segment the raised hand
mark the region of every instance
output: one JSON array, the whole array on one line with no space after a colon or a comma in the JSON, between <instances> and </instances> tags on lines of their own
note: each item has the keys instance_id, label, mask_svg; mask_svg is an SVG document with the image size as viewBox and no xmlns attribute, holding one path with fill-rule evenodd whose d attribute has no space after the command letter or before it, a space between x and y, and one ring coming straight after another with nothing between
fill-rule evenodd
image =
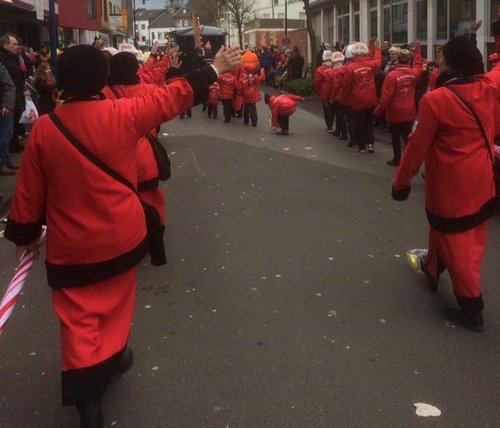
<instances>
[{"instance_id":1,"label":"raised hand","mask_svg":"<svg viewBox=\"0 0 500 428\"><path fill-rule=\"evenodd\" d=\"M229 47L227 48L221 47L217 53L212 64L220 74L230 71L240 63L241 56L241 52L239 47Z\"/></svg>"}]
</instances>

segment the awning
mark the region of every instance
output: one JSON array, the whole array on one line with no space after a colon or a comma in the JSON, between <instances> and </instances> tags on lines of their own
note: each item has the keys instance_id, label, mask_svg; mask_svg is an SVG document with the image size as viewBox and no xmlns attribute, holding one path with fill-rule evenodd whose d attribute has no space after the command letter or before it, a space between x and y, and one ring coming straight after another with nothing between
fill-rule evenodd
<instances>
[{"instance_id":1,"label":"awning","mask_svg":"<svg viewBox=\"0 0 500 428\"><path fill-rule=\"evenodd\" d=\"M202 36L208 37L219 36L224 36L227 34L225 30L217 27L209 26L201 26L202 32ZM170 32L169 34L174 36L185 37L194 37L193 31L193 27L181 27L183 28L178 28Z\"/></svg>"}]
</instances>

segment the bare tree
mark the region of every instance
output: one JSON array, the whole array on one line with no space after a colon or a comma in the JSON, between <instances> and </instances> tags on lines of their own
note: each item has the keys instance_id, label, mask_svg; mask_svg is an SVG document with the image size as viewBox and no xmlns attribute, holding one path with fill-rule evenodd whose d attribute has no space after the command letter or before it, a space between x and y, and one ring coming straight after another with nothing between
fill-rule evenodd
<instances>
[{"instance_id":1,"label":"bare tree","mask_svg":"<svg viewBox=\"0 0 500 428\"><path fill-rule=\"evenodd\" d=\"M310 40L311 52L312 70L315 70L316 66L317 47L316 42L316 36L313 24L312 14L310 8L310 0L303 0L304 6L304 10L306 14L306 19L308 32Z\"/></svg>"},{"instance_id":2,"label":"bare tree","mask_svg":"<svg viewBox=\"0 0 500 428\"><path fill-rule=\"evenodd\" d=\"M200 18L201 24L205 25L209 25L220 26L220 22L224 12L226 4L226 0L194 0L192 3L193 10L195 11L196 16Z\"/></svg>"},{"instance_id":3,"label":"bare tree","mask_svg":"<svg viewBox=\"0 0 500 428\"><path fill-rule=\"evenodd\" d=\"M238 31L238 35L240 47L240 49L243 49L243 26L255 17L253 11L255 3L255 0L226 0L225 9L231 14L233 18Z\"/></svg>"}]
</instances>

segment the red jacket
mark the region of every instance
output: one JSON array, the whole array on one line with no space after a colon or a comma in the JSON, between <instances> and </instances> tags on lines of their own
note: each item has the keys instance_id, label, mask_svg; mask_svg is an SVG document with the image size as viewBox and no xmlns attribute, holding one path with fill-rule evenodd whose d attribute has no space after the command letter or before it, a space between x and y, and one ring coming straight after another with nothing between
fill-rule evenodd
<instances>
[{"instance_id":1,"label":"red jacket","mask_svg":"<svg viewBox=\"0 0 500 428\"><path fill-rule=\"evenodd\" d=\"M345 66L342 87L343 103L355 111L369 109L375 107L377 103L377 96L375 82L375 73L376 69L381 67L382 61L381 49L375 48L373 52L373 57L370 55L355 57L351 63Z\"/></svg>"},{"instance_id":2,"label":"red jacket","mask_svg":"<svg viewBox=\"0 0 500 428\"><path fill-rule=\"evenodd\" d=\"M251 74L242 74L238 82L237 88L243 97L244 103L248 104L257 102L261 99L260 90L260 84L265 80L265 76L264 69L261 70L259 75Z\"/></svg>"},{"instance_id":3,"label":"red jacket","mask_svg":"<svg viewBox=\"0 0 500 428\"><path fill-rule=\"evenodd\" d=\"M330 71L332 70L332 67L328 65L321 65L316 69L314 79L314 89L316 96L320 99L325 102L330 102L330 97L332 82Z\"/></svg>"},{"instance_id":4,"label":"red jacket","mask_svg":"<svg viewBox=\"0 0 500 428\"><path fill-rule=\"evenodd\" d=\"M133 191L95 166L70 143L55 126L47 114L37 120L32 129L18 176L5 236L18 245L25 245L34 241L39 235L43 221L47 223L47 273L49 285L57 287L88 284L101 281L136 265L146 253L146 229L144 212L138 197ZM176 117L193 104L193 90L185 79L177 79L166 86L154 89L146 95L129 99L67 102L56 110L56 114L69 130L100 160L132 183L137 183L137 168L136 153L138 140L158 124Z\"/></svg>"},{"instance_id":5,"label":"red jacket","mask_svg":"<svg viewBox=\"0 0 500 428\"><path fill-rule=\"evenodd\" d=\"M494 81L497 87L497 101L495 107L495 124L496 128L495 133L495 143L500 146L500 63L499 61L487 75L491 79Z\"/></svg>"},{"instance_id":6,"label":"red jacket","mask_svg":"<svg viewBox=\"0 0 500 428\"><path fill-rule=\"evenodd\" d=\"M415 53L414 62L412 67L408 64L399 64L389 72L384 81L382 89L382 93L378 104L374 112L375 117L381 115L384 110L386 113L386 120L388 123L409 122L414 120L416 115L415 94L415 89L418 81L422 73L422 58L419 48Z\"/></svg>"},{"instance_id":7,"label":"red jacket","mask_svg":"<svg viewBox=\"0 0 500 428\"><path fill-rule=\"evenodd\" d=\"M296 110L296 102L303 102L304 100L302 97L290 94L283 94L278 96L271 96L269 100L269 106L271 110L272 116L272 127L279 127L278 116L289 116L293 114Z\"/></svg>"},{"instance_id":8,"label":"red jacket","mask_svg":"<svg viewBox=\"0 0 500 428\"><path fill-rule=\"evenodd\" d=\"M330 70L331 81L330 102L332 103L337 102L341 102L342 98L342 85L343 73L344 65L339 67L334 68Z\"/></svg>"},{"instance_id":9,"label":"red jacket","mask_svg":"<svg viewBox=\"0 0 500 428\"><path fill-rule=\"evenodd\" d=\"M209 87L208 104L213 105L217 105L218 103L220 92L220 86L218 82L215 82Z\"/></svg>"},{"instance_id":10,"label":"red jacket","mask_svg":"<svg viewBox=\"0 0 500 428\"><path fill-rule=\"evenodd\" d=\"M141 83L147 83L152 84L159 85L165 81L165 74L168 69L169 65L168 57L162 54L156 55L151 54L146 63L139 69L138 74L140 78Z\"/></svg>"},{"instance_id":11,"label":"red jacket","mask_svg":"<svg viewBox=\"0 0 500 428\"><path fill-rule=\"evenodd\" d=\"M421 101L415 128L409 139L396 175L394 186L396 190L409 189L411 179L417 174L421 165L425 160L425 204L429 219L433 225L431 218L450 219L473 215L483 212L485 206L489 206L495 194L491 160L479 128L470 112L460 100L445 86L424 95ZM487 76L482 76L472 83L455 84L454 86L475 109L484 127L490 143L490 149L493 154L493 139L495 128L492 112L497 101L497 90L494 83Z\"/></svg>"},{"instance_id":12,"label":"red jacket","mask_svg":"<svg viewBox=\"0 0 500 428\"><path fill-rule=\"evenodd\" d=\"M235 93L237 82L236 77L230 72L220 75L218 81L220 85L220 96L219 96L221 100L233 100Z\"/></svg>"}]
</instances>

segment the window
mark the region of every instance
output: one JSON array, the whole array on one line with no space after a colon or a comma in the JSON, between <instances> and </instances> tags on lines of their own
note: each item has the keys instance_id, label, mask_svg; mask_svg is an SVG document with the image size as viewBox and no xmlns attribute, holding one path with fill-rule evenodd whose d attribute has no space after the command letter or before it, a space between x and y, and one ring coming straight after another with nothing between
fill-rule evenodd
<instances>
[{"instance_id":1,"label":"window","mask_svg":"<svg viewBox=\"0 0 500 428\"><path fill-rule=\"evenodd\" d=\"M407 0L384 0L384 41L388 41L392 44L402 44L407 43L408 33L408 4Z\"/></svg>"},{"instance_id":2,"label":"window","mask_svg":"<svg viewBox=\"0 0 500 428\"><path fill-rule=\"evenodd\" d=\"M154 41L155 38L155 33L153 32L151 32L151 36Z\"/></svg>"},{"instance_id":3,"label":"window","mask_svg":"<svg viewBox=\"0 0 500 428\"><path fill-rule=\"evenodd\" d=\"M337 6L337 13L338 17L337 19L338 31L338 35L339 41L342 45L346 45L350 43L350 24L349 3L345 2Z\"/></svg>"},{"instance_id":4,"label":"window","mask_svg":"<svg viewBox=\"0 0 500 428\"><path fill-rule=\"evenodd\" d=\"M427 22L428 24L427 14L428 0L417 0L417 38L423 41L427 40Z\"/></svg>"},{"instance_id":5,"label":"window","mask_svg":"<svg viewBox=\"0 0 500 428\"><path fill-rule=\"evenodd\" d=\"M108 14L112 14L113 12L113 4L110 2L108 2Z\"/></svg>"},{"instance_id":6,"label":"window","mask_svg":"<svg viewBox=\"0 0 500 428\"><path fill-rule=\"evenodd\" d=\"M489 35L493 36L492 31L491 24L495 21L497 16L500 16L500 0L491 0L490 20L490 24L489 26L491 34Z\"/></svg>"},{"instance_id":7,"label":"window","mask_svg":"<svg viewBox=\"0 0 500 428\"><path fill-rule=\"evenodd\" d=\"M437 40L448 40L460 35L468 34L476 19L476 0L438 0L437 7Z\"/></svg>"},{"instance_id":8,"label":"window","mask_svg":"<svg viewBox=\"0 0 500 428\"><path fill-rule=\"evenodd\" d=\"M263 16L264 19L268 19L272 17L271 16L269 13L264 13Z\"/></svg>"},{"instance_id":9,"label":"window","mask_svg":"<svg viewBox=\"0 0 500 428\"><path fill-rule=\"evenodd\" d=\"M299 12L299 19L302 20L306 20L307 18L307 16L305 12Z\"/></svg>"},{"instance_id":10,"label":"window","mask_svg":"<svg viewBox=\"0 0 500 428\"><path fill-rule=\"evenodd\" d=\"M90 18L95 18L97 17L96 0L87 0L87 17Z\"/></svg>"},{"instance_id":11,"label":"window","mask_svg":"<svg viewBox=\"0 0 500 428\"><path fill-rule=\"evenodd\" d=\"M370 37L376 37L378 33L378 27L377 10L371 10L370 13Z\"/></svg>"},{"instance_id":12,"label":"window","mask_svg":"<svg viewBox=\"0 0 500 428\"><path fill-rule=\"evenodd\" d=\"M272 0L274 1L274 5L279 5L279 0Z\"/></svg>"},{"instance_id":13,"label":"window","mask_svg":"<svg viewBox=\"0 0 500 428\"><path fill-rule=\"evenodd\" d=\"M354 16L354 39L357 41L361 40L360 39L360 14L358 13L357 12Z\"/></svg>"},{"instance_id":14,"label":"window","mask_svg":"<svg viewBox=\"0 0 500 428\"><path fill-rule=\"evenodd\" d=\"M377 4L377 0L370 0L370 9L369 13L370 27L370 32L369 30L370 37L376 37L378 34L378 23Z\"/></svg>"},{"instance_id":15,"label":"window","mask_svg":"<svg viewBox=\"0 0 500 428\"><path fill-rule=\"evenodd\" d=\"M327 42L331 44L334 43L333 22L333 8L329 8L331 9L324 9L323 12L323 28L324 30L322 35L321 36L324 42Z\"/></svg>"},{"instance_id":16,"label":"window","mask_svg":"<svg viewBox=\"0 0 500 428\"><path fill-rule=\"evenodd\" d=\"M146 37L145 36L141 36L141 40L142 42L146 42Z\"/></svg>"},{"instance_id":17,"label":"window","mask_svg":"<svg viewBox=\"0 0 500 428\"><path fill-rule=\"evenodd\" d=\"M353 0L353 6L354 12L359 12L360 10L360 1L358 0Z\"/></svg>"},{"instance_id":18,"label":"window","mask_svg":"<svg viewBox=\"0 0 500 428\"><path fill-rule=\"evenodd\" d=\"M283 19L285 18L285 14L283 13L278 13L278 19Z\"/></svg>"},{"instance_id":19,"label":"window","mask_svg":"<svg viewBox=\"0 0 500 428\"><path fill-rule=\"evenodd\" d=\"M141 24L141 29L144 29L142 30L146 29L146 25L145 24Z\"/></svg>"}]
</instances>

